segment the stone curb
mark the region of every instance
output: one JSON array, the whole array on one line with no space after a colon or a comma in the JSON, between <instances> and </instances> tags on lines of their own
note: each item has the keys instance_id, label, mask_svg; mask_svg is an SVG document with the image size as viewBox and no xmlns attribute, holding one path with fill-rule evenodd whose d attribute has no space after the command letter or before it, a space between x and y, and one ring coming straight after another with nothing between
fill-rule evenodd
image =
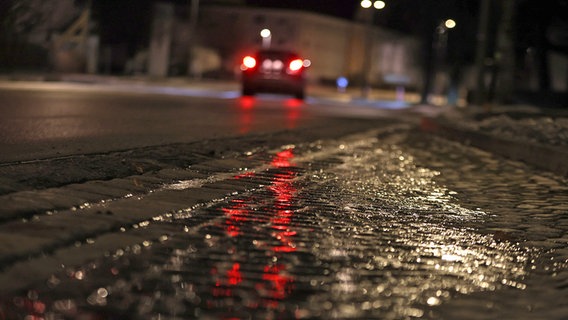
<instances>
[{"instance_id":1,"label":"stone curb","mask_svg":"<svg viewBox=\"0 0 568 320\"><path fill-rule=\"evenodd\" d=\"M561 148L550 146L545 146L527 142L521 142L508 139L502 138L476 131L459 129L439 119L424 116L421 120L420 127L422 131L436 134L448 139L478 148L510 159L524 162L534 167L560 175L568 177L568 150Z\"/></svg>"},{"instance_id":2,"label":"stone curb","mask_svg":"<svg viewBox=\"0 0 568 320\"><path fill-rule=\"evenodd\" d=\"M192 216L191 221L179 226L159 223L176 215L190 215L194 208L207 206L254 191L273 182L277 174L267 170L276 167L271 162L276 151L282 150L283 144L265 153L261 150L253 159L246 155L221 159L215 158L196 164L184 169L168 168L149 173L104 181L98 180L72 184L54 188L18 192L0 197L0 202L12 205L0 211L5 218L0 225L0 240L3 244L0 248L0 296L9 292L23 289L27 286L40 282L61 271L68 270L97 258L112 255L114 251L157 242L173 233L166 229L208 223L224 216ZM300 162L344 152L337 146L336 137L324 140L317 139L319 146L324 145L323 151L309 143L303 152L295 156L295 161ZM385 128L351 132L347 130L340 138L346 141L358 142L363 138L375 137L380 132L390 130ZM246 172L256 172L254 177L247 176Z\"/></svg>"}]
</instances>

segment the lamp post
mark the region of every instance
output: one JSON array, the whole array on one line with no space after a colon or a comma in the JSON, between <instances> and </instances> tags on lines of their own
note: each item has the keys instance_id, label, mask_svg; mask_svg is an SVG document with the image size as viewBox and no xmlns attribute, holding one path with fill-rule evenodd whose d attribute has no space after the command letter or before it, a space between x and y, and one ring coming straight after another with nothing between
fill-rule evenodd
<instances>
[{"instance_id":1,"label":"lamp post","mask_svg":"<svg viewBox=\"0 0 568 320\"><path fill-rule=\"evenodd\" d=\"M197 77L198 73L195 67L195 49L197 45L197 37L196 35L198 19L199 4L199 0L189 0L189 25L190 35L188 49L189 56L188 59L188 74L192 77Z\"/></svg>"},{"instance_id":2,"label":"lamp post","mask_svg":"<svg viewBox=\"0 0 568 320\"><path fill-rule=\"evenodd\" d=\"M434 31L434 41L432 45L434 52L433 67L432 67L434 79L438 73L447 72L447 67L446 62L448 47L448 31L456 27L456 21L452 19L447 19L439 22ZM457 99L457 94L454 81L453 70L450 70L448 77L449 77L448 98L448 103L451 99L451 104L454 104Z\"/></svg>"},{"instance_id":3,"label":"lamp post","mask_svg":"<svg viewBox=\"0 0 568 320\"><path fill-rule=\"evenodd\" d=\"M448 30L456 27L456 22L452 19L448 19L444 21L441 21L438 25L435 30L435 44L439 51L439 57L444 58L445 54L445 51L447 48Z\"/></svg>"},{"instance_id":4,"label":"lamp post","mask_svg":"<svg viewBox=\"0 0 568 320\"><path fill-rule=\"evenodd\" d=\"M369 74L371 65L372 45L372 25L374 12L367 16L366 20L366 24L365 31L366 32L365 39L364 59L363 63L362 76L362 97L366 99L368 97L370 89L369 78ZM380 10L385 8L386 4L384 1L379 0L375 1L367 0L362 0L360 4L363 9L369 9L372 7L376 10Z\"/></svg>"},{"instance_id":5,"label":"lamp post","mask_svg":"<svg viewBox=\"0 0 568 320\"><path fill-rule=\"evenodd\" d=\"M271 45L271 39L272 35L270 30L265 28L261 30L260 35L262 38L262 44L263 48L269 48Z\"/></svg>"}]
</instances>

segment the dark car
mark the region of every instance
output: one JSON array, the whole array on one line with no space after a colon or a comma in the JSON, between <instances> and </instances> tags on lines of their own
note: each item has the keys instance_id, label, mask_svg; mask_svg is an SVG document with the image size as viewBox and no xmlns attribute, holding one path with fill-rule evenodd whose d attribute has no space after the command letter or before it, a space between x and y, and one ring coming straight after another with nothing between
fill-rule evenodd
<instances>
[{"instance_id":1,"label":"dark car","mask_svg":"<svg viewBox=\"0 0 568 320\"><path fill-rule=\"evenodd\" d=\"M306 82L305 77L305 70L309 64L309 60L304 60L297 54L291 51L270 49L261 50L254 54L244 57L241 67L242 73L242 95L249 96L256 94L257 92L291 94L300 99L304 99Z\"/></svg>"}]
</instances>

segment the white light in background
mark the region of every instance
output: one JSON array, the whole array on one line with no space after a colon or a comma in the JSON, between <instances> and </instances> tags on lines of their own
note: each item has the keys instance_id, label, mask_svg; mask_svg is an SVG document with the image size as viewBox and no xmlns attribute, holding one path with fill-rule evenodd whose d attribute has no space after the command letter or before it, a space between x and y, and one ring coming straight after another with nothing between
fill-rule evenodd
<instances>
[{"instance_id":1,"label":"white light in background","mask_svg":"<svg viewBox=\"0 0 568 320\"><path fill-rule=\"evenodd\" d=\"M262 43L264 48L269 48L271 45L271 32L270 30L265 28L261 30L260 35L262 38Z\"/></svg>"},{"instance_id":2,"label":"white light in background","mask_svg":"<svg viewBox=\"0 0 568 320\"><path fill-rule=\"evenodd\" d=\"M449 29L455 28L456 27L456 23L455 20L451 19L447 19L445 22L445 27Z\"/></svg>"},{"instance_id":3,"label":"white light in background","mask_svg":"<svg viewBox=\"0 0 568 320\"><path fill-rule=\"evenodd\" d=\"M372 2L369 0L362 0L361 3L361 7L366 8L370 8L372 6Z\"/></svg>"},{"instance_id":4,"label":"white light in background","mask_svg":"<svg viewBox=\"0 0 568 320\"><path fill-rule=\"evenodd\" d=\"M373 6L375 7L373 8L380 10L384 8L385 8L386 4L384 1L375 1Z\"/></svg>"}]
</instances>

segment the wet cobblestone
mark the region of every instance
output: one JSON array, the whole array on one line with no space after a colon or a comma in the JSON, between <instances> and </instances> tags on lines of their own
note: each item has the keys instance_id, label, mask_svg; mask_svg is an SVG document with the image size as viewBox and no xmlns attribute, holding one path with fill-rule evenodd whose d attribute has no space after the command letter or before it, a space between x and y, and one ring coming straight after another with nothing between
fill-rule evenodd
<instances>
[{"instance_id":1,"label":"wet cobblestone","mask_svg":"<svg viewBox=\"0 0 568 320\"><path fill-rule=\"evenodd\" d=\"M214 199L194 202L183 209L164 212L139 210L148 214L145 220L123 229L118 235L133 238L131 243L77 267L68 266L44 281L5 300L3 312L17 319L34 314L49 319L186 319L190 318L213 319L363 319L367 318L388 319L565 319L568 314L568 216L566 211L568 185L565 180L457 143L406 131L379 137L373 132L334 140L285 146L273 152L258 151L247 156L252 170L232 171L227 162L198 167L208 178L190 179L168 187L185 195L194 192L215 193ZM77 243L77 250L101 244L107 234ZM170 194L156 190L153 198L168 202L185 200Z\"/></svg>"},{"instance_id":2,"label":"wet cobblestone","mask_svg":"<svg viewBox=\"0 0 568 320\"><path fill-rule=\"evenodd\" d=\"M466 148L459 144L433 137L429 140L422 139L410 134L404 146L420 160L419 165L427 165L452 155L452 163L446 163L444 167L438 168L442 173L434 179L440 184L451 186L456 192L455 196L463 206L478 209L488 213L482 224L476 226L477 232L492 235L495 241L514 243L526 251L539 252L531 260L531 264L526 266L527 274L521 278L527 287L522 290L516 290L506 287L494 291L478 293L453 299L442 307L433 310L433 318L442 319L462 318L465 314L472 319L511 319L515 318L534 319L564 319L567 315L567 290L554 284L565 282L568 257L566 250L568 246L568 211L565 206L568 199L568 185L565 179L529 167L519 162L509 161L475 149ZM476 313L469 313L474 304L478 307ZM470 170L459 170L466 167Z\"/></svg>"}]
</instances>

